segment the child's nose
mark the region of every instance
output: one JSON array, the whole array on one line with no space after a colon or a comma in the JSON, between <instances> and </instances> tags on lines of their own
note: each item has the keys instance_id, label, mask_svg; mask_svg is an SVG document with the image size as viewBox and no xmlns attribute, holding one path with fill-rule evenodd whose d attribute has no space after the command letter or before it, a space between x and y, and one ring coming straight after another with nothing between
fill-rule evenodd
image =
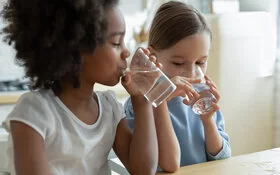
<instances>
[{"instance_id":1,"label":"child's nose","mask_svg":"<svg viewBox=\"0 0 280 175\"><path fill-rule=\"evenodd\" d=\"M179 75L185 77L190 78L194 78L196 76L194 71L191 70L193 69L187 69L179 73Z\"/></svg>"},{"instance_id":2,"label":"child's nose","mask_svg":"<svg viewBox=\"0 0 280 175\"><path fill-rule=\"evenodd\" d=\"M191 68L190 66L189 76L190 78L194 78L198 75L196 75L197 70L196 72L196 68L197 67L193 66Z\"/></svg>"},{"instance_id":3,"label":"child's nose","mask_svg":"<svg viewBox=\"0 0 280 175\"><path fill-rule=\"evenodd\" d=\"M130 55L130 51L129 53L128 49L126 49L122 52L121 57L123 59L125 59L129 57Z\"/></svg>"}]
</instances>

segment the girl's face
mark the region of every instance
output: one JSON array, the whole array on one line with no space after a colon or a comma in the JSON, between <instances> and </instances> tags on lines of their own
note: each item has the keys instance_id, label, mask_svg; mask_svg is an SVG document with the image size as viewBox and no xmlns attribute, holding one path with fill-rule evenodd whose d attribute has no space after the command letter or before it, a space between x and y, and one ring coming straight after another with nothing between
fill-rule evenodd
<instances>
[{"instance_id":1,"label":"girl's face","mask_svg":"<svg viewBox=\"0 0 280 175\"><path fill-rule=\"evenodd\" d=\"M126 47L124 43L125 27L125 23L124 18L122 14L119 9L115 7L108 10L107 13L107 18L108 28L106 42L102 45L98 45L94 53L88 54L83 54L84 62L84 67L82 75L88 82L95 83L95 82L106 85L112 86L118 83L123 72L127 67L126 63L126 59L130 54Z\"/></svg>"},{"instance_id":2,"label":"girl's face","mask_svg":"<svg viewBox=\"0 0 280 175\"><path fill-rule=\"evenodd\" d=\"M158 60L163 66L163 70L166 75L170 78L177 76L183 76L189 78L194 78L196 75L196 69L199 65L205 74L207 67L207 63L210 46L210 35L205 32L201 32L203 33L198 33L184 38L170 48L158 51L154 51L155 55L157 56Z\"/></svg>"}]
</instances>

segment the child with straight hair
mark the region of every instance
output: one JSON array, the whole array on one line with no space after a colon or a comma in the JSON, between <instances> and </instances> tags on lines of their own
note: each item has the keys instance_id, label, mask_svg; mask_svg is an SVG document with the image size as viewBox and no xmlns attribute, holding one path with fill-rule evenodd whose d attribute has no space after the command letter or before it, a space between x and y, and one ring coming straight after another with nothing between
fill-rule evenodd
<instances>
[{"instance_id":1,"label":"child with straight hair","mask_svg":"<svg viewBox=\"0 0 280 175\"><path fill-rule=\"evenodd\" d=\"M176 84L177 88L170 101L167 102L169 116L172 122L173 128L179 142L181 154L180 166L184 166L214 160L227 158L231 156L231 151L228 134L225 131L225 125L223 116L217 103L220 99L220 95L215 84L211 81L209 77L205 76L206 83L210 88L211 93L215 96L216 102L211 103L212 111L200 116L194 113L190 106L194 100L200 96L194 90L192 84L199 83L195 76L196 69L200 68L205 73L207 68L208 56L211 43L211 31L206 22L202 14L192 7L184 3L176 1L170 1L161 5L157 11L153 20L149 34L148 47L152 55L156 55L157 61L161 63L163 72ZM169 142L168 138L173 135L173 131L168 130L162 126L156 125L159 148L159 163L169 161L170 165L177 166L176 159L169 159L163 156L174 150L168 148ZM128 99L125 104L125 112L131 128L135 128L134 123L134 115L131 103L131 99ZM166 167L159 164L162 169L166 171ZM187 93L188 99L184 98Z\"/></svg>"}]
</instances>

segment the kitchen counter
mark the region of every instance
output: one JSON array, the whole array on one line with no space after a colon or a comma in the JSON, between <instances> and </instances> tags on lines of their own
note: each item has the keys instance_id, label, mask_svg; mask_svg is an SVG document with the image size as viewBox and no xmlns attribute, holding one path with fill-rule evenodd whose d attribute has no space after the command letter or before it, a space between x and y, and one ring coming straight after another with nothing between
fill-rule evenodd
<instances>
[{"instance_id":1,"label":"kitchen counter","mask_svg":"<svg viewBox=\"0 0 280 175\"><path fill-rule=\"evenodd\" d=\"M19 98L23 93L28 92L26 91L17 91L13 92L0 92L0 105L15 104Z\"/></svg>"},{"instance_id":2,"label":"kitchen counter","mask_svg":"<svg viewBox=\"0 0 280 175\"><path fill-rule=\"evenodd\" d=\"M18 99L20 96L18 95L3 95L5 96L0 96L0 105L5 104L12 104L16 103Z\"/></svg>"},{"instance_id":3,"label":"kitchen counter","mask_svg":"<svg viewBox=\"0 0 280 175\"><path fill-rule=\"evenodd\" d=\"M13 92L0 92L0 105L13 104L15 104L21 95L29 91L15 91ZM123 85L119 84L113 87L104 86L99 84L98 83L95 87L95 90L98 91L110 90L114 91L117 95L117 98L122 101L122 100L128 96L128 94L122 86Z\"/></svg>"}]
</instances>

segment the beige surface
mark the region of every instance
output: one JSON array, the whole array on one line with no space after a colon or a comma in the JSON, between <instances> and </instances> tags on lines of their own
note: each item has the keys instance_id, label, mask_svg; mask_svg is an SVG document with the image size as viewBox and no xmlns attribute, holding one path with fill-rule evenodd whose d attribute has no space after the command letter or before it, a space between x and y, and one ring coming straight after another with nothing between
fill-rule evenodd
<instances>
[{"instance_id":1,"label":"beige surface","mask_svg":"<svg viewBox=\"0 0 280 175\"><path fill-rule=\"evenodd\" d=\"M110 90L114 91L116 94L118 99L122 99L127 97L129 95L120 83L113 87L105 86L98 84L96 84L94 89L97 91L101 91ZM28 91L24 91L20 92L6 92L8 93L2 92L0 94L0 105L9 104L15 104L19 98L23 93L27 92Z\"/></svg>"},{"instance_id":2,"label":"beige surface","mask_svg":"<svg viewBox=\"0 0 280 175\"><path fill-rule=\"evenodd\" d=\"M0 105L5 104L15 104L20 96L21 95L11 94L9 95L0 95Z\"/></svg>"},{"instance_id":3,"label":"beige surface","mask_svg":"<svg viewBox=\"0 0 280 175\"><path fill-rule=\"evenodd\" d=\"M204 174L211 175L273 175L280 174L280 148L275 148L277 149L273 149L255 153L244 155L238 156L223 160L215 161L199 164L188 166L183 167L177 172L172 175L206 175ZM169 174L167 173L158 173L157 175Z\"/></svg>"},{"instance_id":4,"label":"beige surface","mask_svg":"<svg viewBox=\"0 0 280 175\"><path fill-rule=\"evenodd\" d=\"M243 13L233 13L208 16L207 19L211 24L213 32L213 38L207 73L217 85L221 95L220 107L225 119L226 130L229 134L233 156L245 154L269 149L273 148L274 108L274 76L263 77L269 71L270 63L275 56L276 46L275 24L272 18L268 13L262 12L245 12Z\"/></svg>"}]
</instances>

